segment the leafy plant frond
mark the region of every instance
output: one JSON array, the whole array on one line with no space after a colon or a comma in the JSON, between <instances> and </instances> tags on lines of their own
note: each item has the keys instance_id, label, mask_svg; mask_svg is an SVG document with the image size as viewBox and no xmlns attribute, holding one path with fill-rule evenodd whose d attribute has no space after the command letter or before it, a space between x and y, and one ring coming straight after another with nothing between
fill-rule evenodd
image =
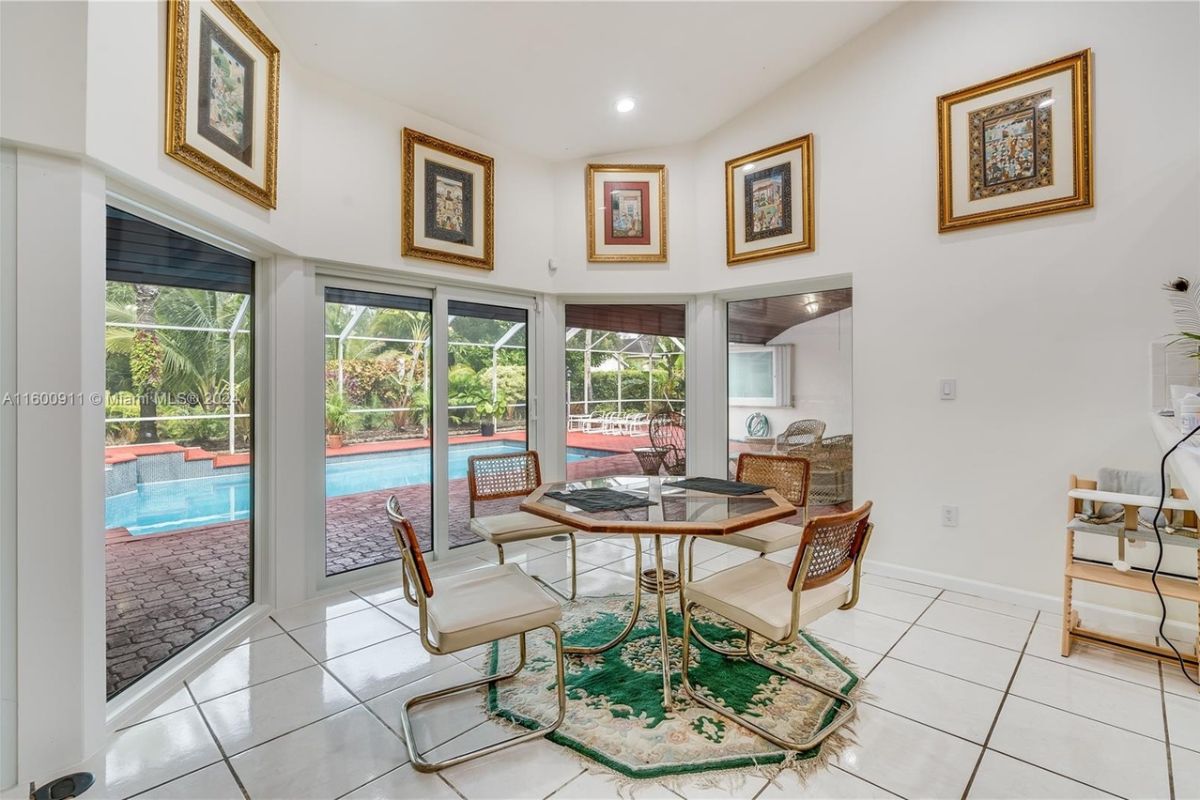
<instances>
[{"instance_id":1,"label":"leafy plant frond","mask_svg":"<svg viewBox=\"0 0 1200 800\"><path fill-rule=\"evenodd\" d=\"M1200 281L1195 281L1185 291L1168 291L1168 298L1171 305L1176 323L1185 336L1189 333L1200 333Z\"/></svg>"}]
</instances>

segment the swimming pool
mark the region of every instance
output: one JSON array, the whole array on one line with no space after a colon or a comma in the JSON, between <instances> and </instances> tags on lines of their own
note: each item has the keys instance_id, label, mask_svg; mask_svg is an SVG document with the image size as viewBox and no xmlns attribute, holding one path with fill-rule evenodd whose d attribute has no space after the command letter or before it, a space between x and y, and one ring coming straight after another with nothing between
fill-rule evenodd
<instances>
[{"instance_id":1,"label":"swimming pool","mask_svg":"<svg viewBox=\"0 0 1200 800\"><path fill-rule=\"evenodd\" d=\"M105 513L105 528L125 527L133 536L171 531L248 518L250 505L250 474L241 473L191 479L138 484L138 490L107 497ZM430 449L421 449L326 459L326 497L335 497L382 489L431 483ZM450 479L466 478L467 462L471 456L523 451L523 442L500 441L454 445L448 448ZM568 447L567 462L614 455L608 451Z\"/></svg>"}]
</instances>

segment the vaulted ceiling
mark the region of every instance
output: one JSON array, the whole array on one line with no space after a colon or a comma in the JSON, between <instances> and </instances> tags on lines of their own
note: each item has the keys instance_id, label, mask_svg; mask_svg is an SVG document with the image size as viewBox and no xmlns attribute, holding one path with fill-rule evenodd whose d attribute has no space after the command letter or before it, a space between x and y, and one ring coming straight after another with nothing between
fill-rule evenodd
<instances>
[{"instance_id":1,"label":"vaulted ceiling","mask_svg":"<svg viewBox=\"0 0 1200 800\"><path fill-rule=\"evenodd\" d=\"M897 2L359 2L275 0L261 5L288 48L288 57L302 64L481 136L553 161L694 141L734 117L897 7ZM616 114L613 104L625 95L635 98L638 107L630 114Z\"/></svg>"}]
</instances>

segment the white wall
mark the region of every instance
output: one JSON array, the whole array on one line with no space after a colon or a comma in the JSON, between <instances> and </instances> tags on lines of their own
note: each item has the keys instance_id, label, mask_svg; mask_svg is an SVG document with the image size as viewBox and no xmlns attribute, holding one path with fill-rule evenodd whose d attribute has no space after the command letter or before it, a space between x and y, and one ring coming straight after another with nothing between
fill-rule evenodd
<instances>
[{"instance_id":1,"label":"white wall","mask_svg":"<svg viewBox=\"0 0 1200 800\"><path fill-rule=\"evenodd\" d=\"M554 212L552 172L549 164L307 70L290 57L288 43L278 36L256 3L240 4L281 49L278 209L269 212L168 157L163 151L166 3L120 2L92 3L88 14L86 151L120 180L153 193L164 193L219 227L260 240L266 249L325 260L536 290L548 284L547 258L552 249ZM406 125L492 156L495 160L496 266L492 273L400 257L401 131Z\"/></svg>"},{"instance_id":2,"label":"white wall","mask_svg":"<svg viewBox=\"0 0 1200 800\"><path fill-rule=\"evenodd\" d=\"M802 419L815 418L826 422L825 435L852 434L852 345L852 310L848 308L789 328L773 339L770 344L791 344L791 406L729 406L729 430L731 438L743 438L746 434L746 420L752 413L762 413L770 423L772 436L780 436L791 422Z\"/></svg>"},{"instance_id":3,"label":"white wall","mask_svg":"<svg viewBox=\"0 0 1200 800\"><path fill-rule=\"evenodd\" d=\"M901 8L830 57L695 145L667 153L633 153L616 160L667 160L672 177L671 264L646 276L633 267L619 271L624 286L700 285L711 291L852 272L854 293L854 416L857 498L876 500L878 528L872 558L1054 596L1061 590L1063 490L1068 473L1092 474L1104 464L1153 470L1156 452L1147 419L1148 342L1173 328L1159 283L1175 274L1197 275L1200 258L1200 138L1200 7L1194 4L1086 3L912 3ZM939 95L1085 48L1095 51L1095 209L939 236L936 225L937 156L935 102ZM724 160L809 132L815 133L816 252L733 268L724 265ZM560 215L555 255L572 268L557 275L555 290L598 291L612 283L612 272L582 265L583 208L569 205L582 180L582 166L557 172ZM943 503L961 506L960 527L940 528L937 512ZM938 379L957 377L959 400L938 400ZM683 198L677 182L695 190Z\"/></svg>"}]
</instances>

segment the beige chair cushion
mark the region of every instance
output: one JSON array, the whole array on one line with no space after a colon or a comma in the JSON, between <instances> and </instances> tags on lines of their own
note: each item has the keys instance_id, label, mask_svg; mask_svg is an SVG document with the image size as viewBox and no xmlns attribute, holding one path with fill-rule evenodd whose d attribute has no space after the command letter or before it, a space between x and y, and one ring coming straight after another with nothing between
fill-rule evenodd
<instances>
[{"instance_id":1,"label":"beige chair cushion","mask_svg":"<svg viewBox=\"0 0 1200 800\"><path fill-rule=\"evenodd\" d=\"M442 652L453 652L536 629L558 621L562 617L559 604L515 565L506 564L485 568L438 580L434 594L427 602L430 641Z\"/></svg>"},{"instance_id":2,"label":"beige chair cushion","mask_svg":"<svg viewBox=\"0 0 1200 800\"><path fill-rule=\"evenodd\" d=\"M521 511L511 513L471 518L470 523L470 530L485 540L494 544L500 544L544 537L571 532L571 528L541 517Z\"/></svg>"},{"instance_id":3,"label":"beige chair cushion","mask_svg":"<svg viewBox=\"0 0 1200 800\"><path fill-rule=\"evenodd\" d=\"M711 610L733 622L765 637L777 641L787 638L791 632L791 592L786 588L791 567L763 558L756 558L686 585L685 598ZM845 603L849 596L850 586L835 582L802 592L800 599L800 628L804 627Z\"/></svg>"},{"instance_id":4,"label":"beige chair cushion","mask_svg":"<svg viewBox=\"0 0 1200 800\"><path fill-rule=\"evenodd\" d=\"M787 548L799 548L803 532L803 528L780 522L771 522L721 537L718 541L765 554L771 554Z\"/></svg>"}]
</instances>

